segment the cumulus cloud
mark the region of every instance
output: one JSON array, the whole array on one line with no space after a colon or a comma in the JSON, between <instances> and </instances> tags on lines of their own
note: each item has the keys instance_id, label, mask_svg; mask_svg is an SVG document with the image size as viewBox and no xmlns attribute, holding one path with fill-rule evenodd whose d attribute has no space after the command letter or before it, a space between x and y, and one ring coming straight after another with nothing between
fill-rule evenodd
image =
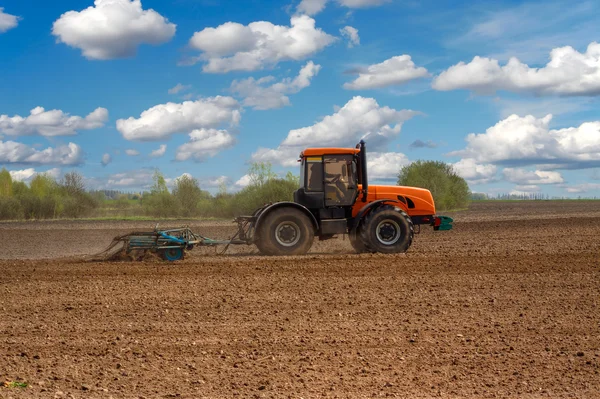
<instances>
[{"instance_id":1,"label":"cumulus cloud","mask_svg":"<svg viewBox=\"0 0 600 399\"><path fill-rule=\"evenodd\" d=\"M459 89L466 89L481 94L490 94L500 90L522 93L531 93L536 95L591 96L600 94L600 43L593 42L588 45L586 53L581 53L569 46L554 48L550 54L550 60L543 68L533 68L523 63L513 56L506 65L500 67L499 60L477 56L468 64L461 62L451 67L435 78L432 85L434 89L443 91Z\"/></svg>"},{"instance_id":2,"label":"cumulus cloud","mask_svg":"<svg viewBox=\"0 0 600 399\"><path fill-rule=\"evenodd\" d=\"M82 11L68 11L53 23L52 34L57 37L57 41L82 50L83 55L88 59L101 60L130 57L135 55L138 46L142 44L158 45L167 42L175 35L176 25L172 23L152 9L143 10L141 0L95 0L94 5L89 7Z\"/></svg>"},{"instance_id":3,"label":"cumulus cloud","mask_svg":"<svg viewBox=\"0 0 600 399\"><path fill-rule=\"evenodd\" d=\"M167 145L163 144L161 144L158 149L154 150L150 153L150 157L160 157L164 155L166 151L167 147Z\"/></svg>"},{"instance_id":4,"label":"cumulus cloud","mask_svg":"<svg viewBox=\"0 0 600 399\"><path fill-rule=\"evenodd\" d=\"M496 176L498 169L496 165L490 164L478 164L473 158L466 158L452 164L453 168L458 175L466 180L471 184L483 184L492 182L497 180Z\"/></svg>"},{"instance_id":5,"label":"cumulus cloud","mask_svg":"<svg viewBox=\"0 0 600 399\"><path fill-rule=\"evenodd\" d=\"M142 112L139 118L118 119L116 123L117 130L128 140L141 141L164 140L176 133L188 133L195 129L214 128L224 124L235 127L239 123L241 116L239 103L232 97L217 96L193 101L186 101L182 103L172 103L160 104Z\"/></svg>"},{"instance_id":6,"label":"cumulus cloud","mask_svg":"<svg viewBox=\"0 0 600 399\"><path fill-rule=\"evenodd\" d=\"M521 185L553 184L563 183L564 179L559 172L551 171L545 171L537 170L533 171L517 168L506 168L501 172L507 181Z\"/></svg>"},{"instance_id":7,"label":"cumulus cloud","mask_svg":"<svg viewBox=\"0 0 600 399\"><path fill-rule=\"evenodd\" d=\"M282 146L303 146L307 144L329 146L345 143L357 143L361 138L366 140L372 148L385 144L397 137L400 132L403 123L419 113L411 110L396 110L386 106L381 107L375 99L355 96L335 113L326 117L321 121L311 126L290 131L286 139L282 142Z\"/></svg>"},{"instance_id":8,"label":"cumulus cloud","mask_svg":"<svg viewBox=\"0 0 600 399\"><path fill-rule=\"evenodd\" d=\"M508 166L517 165L544 165L544 169L597 167L600 163L600 121L582 123L579 127L575 127L553 130L548 127L553 116L550 114L542 118L536 118L530 115L523 117L512 115L486 130L486 133L478 134L471 133L466 137L467 146L464 150L456 151L449 154L473 159L479 163L486 163L503 164Z\"/></svg>"},{"instance_id":9,"label":"cumulus cloud","mask_svg":"<svg viewBox=\"0 0 600 399\"><path fill-rule=\"evenodd\" d=\"M177 94L177 93L185 91L192 87L190 86L192 85L184 85L180 83L177 84L177 85L173 87L168 90L168 94Z\"/></svg>"},{"instance_id":10,"label":"cumulus cloud","mask_svg":"<svg viewBox=\"0 0 600 399\"><path fill-rule=\"evenodd\" d=\"M11 29L16 27L20 18L14 15L9 14L4 12L4 8L0 6L0 33L3 33Z\"/></svg>"},{"instance_id":11,"label":"cumulus cloud","mask_svg":"<svg viewBox=\"0 0 600 399\"><path fill-rule=\"evenodd\" d=\"M33 177L36 173L35 169L33 168L28 168L26 169L9 171L11 177L13 181L21 181L28 180Z\"/></svg>"},{"instance_id":12,"label":"cumulus cloud","mask_svg":"<svg viewBox=\"0 0 600 399\"><path fill-rule=\"evenodd\" d=\"M344 26L346 27L340 29L340 34L348 40L348 45L347 43L348 48L352 48L352 47L360 45L360 38L358 34L358 30L355 28L351 26Z\"/></svg>"},{"instance_id":13,"label":"cumulus cloud","mask_svg":"<svg viewBox=\"0 0 600 399\"><path fill-rule=\"evenodd\" d=\"M410 164L410 162L406 155L396 152L386 152L382 153L374 152L369 152L367 162L368 170L368 178L371 180L396 180L401 169L401 168Z\"/></svg>"},{"instance_id":14,"label":"cumulus cloud","mask_svg":"<svg viewBox=\"0 0 600 399\"><path fill-rule=\"evenodd\" d=\"M236 186L242 188L246 187L251 184L253 180L253 176L250 174L246 174L244 175L233 184Z\"/></svg>"},{"instance_id":15,"label":"cumulus cloud","mask_svg":"<svg viewBox=\"0 0 600 399\"><path fill-rule=\"evenodd\" d=\"M300 152L306 147L325 146L353 146L361 139L365 140L369 148L375 152L383 152L388 143L399 135L403 123L419 113L409 110L396 110L386 106L382 107L372 98L367 98L356 96L349 101L332 115L327 116L312 126L291 130L286 138L279 147L274 149L260 148L251 156L254 161L265 161L286 166L295 166Z\"/></svg>"},{"instance_id":16,"label":"cumulus cloud","mask_svg":"<svg viewBox=\"0 0 600 399\"><path fill-rule=\"evenodd\" d=\"M85 117L75 116L71 116L67 113L56 109L47 111L42 107L38 106L30 111L30 115L26 117L16 115L11 117L7 115L0 115L0 132L12 136L21 136L38 134L49 137L53 136L76 135L78 130L88 130L102 127L108 118L108 113L107 109L99 107Z\"/></svg>"},{"instance_id":17,"label":"cumulus cloud","mask_svg":"<svg viewBox=\"0 0 600 399\"><path fill-rule=\"evenodd\" d=\"M228 22L215 28L207 28L195 33L190 40L190 47L202 52L197 61L206 61L202 71L212 73L224 73L237 70L246 71L252 71L276 64L281 61L292 60L298 61L320 51L335 41L334 37L315 27L315 20L306 15L296 15L291 18L291 27L276 25L266 21L251 22L248 26L232 22Z\"/></svg>"},{"instance_id":18,"label":"cumulus cloud","mask_svg":"<svg viewBox=\"0 0 600 399\"><path fill-rule=\"evenodd\" d=\"M40 151L22 143L11 141L0 141L0 164L4 163L40 165L77 165L83 163L83 153L80 147L76 143L71 143L55 147L49 147Z\"/></svg>"},{"instance_id":19,"label":"cumulus cloud","mask_svg":"<svg viewBox=\"0 0 600 399\"><path fill-rule=\"evenodd\" d=\"M125 151L126 155L131 156L138 156L140 154L138 150L132 149L126 149Z\"/></svg>"},{"instance_id":20,"label":"cumulus cloud","mask_svg":"<svg viewBox=\"0 0 600 399\"><path fill-rule=\"evenodd\" d=\"M309 86L313 77L317 75L321 67L320 65L316 65L310 60L300 71L297 77L293 79L287 78L281 81L268 86L264 85L273 81L275 77L269 76L256 80L251 77L240 81L234 80L231 85L231 91L237 95L244 98L243 105L258 110L264 110L278 108L290 105L288 94L294 94Z\"/></svg>"},{"instance_id":21,"label":"cumulus cloud","mask_svg":"<svg viewBox=\"0 0 600 399\"><path fill-rule=\"evenodd\" d=\"M235 137L225 130L209 129L200 129L192 131L189 135L190 141L178 147L175 158L178 161L184 161L191 158L197 162L201 162L207 158L215 156L218 153L235 145L236 141Z\"/></svg>"},{"instance_id":22,"label":"cumulus cloud","mask_svg":"<svg viewBox=\"0 0 600 399\"><path fill-rule=\"evenodd\" d=\"M108 165L112 160L112 158L110 154L108 153L104 153L101 160L101 164L104 166Z\"/></svg>"},{"instance_id":23,"label":"cumulus cloud","mask_svg":"<svg viewBox=\"0 0 600 399\"><path fill-rule=\"evenodd\" d=\"M416 67L414 63L409 55L402 55L393 57L378 64L371 65L364 69L357 70L358 76L354 81L343 84L343 88L350 90L361 90L381 88L387 87L395 85L400 85L419 78L426 77L430 74L424 67Z\"/></svg>"}]
</instances>

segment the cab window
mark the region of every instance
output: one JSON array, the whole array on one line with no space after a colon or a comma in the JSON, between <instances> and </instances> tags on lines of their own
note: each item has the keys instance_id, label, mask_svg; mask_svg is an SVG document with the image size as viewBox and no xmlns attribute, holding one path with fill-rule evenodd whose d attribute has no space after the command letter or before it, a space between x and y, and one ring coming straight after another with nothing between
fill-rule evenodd
<instances>
[{"instance_id":1,"label":"cab window","mask_svg":"<svg viewBox=\"0 0 600 399\"><path fill-rule=\"evenodd\" d=\"M323 163L321 157L307 157L306 162L306 191L323 191Z\"/></svg>"}]
</instances>

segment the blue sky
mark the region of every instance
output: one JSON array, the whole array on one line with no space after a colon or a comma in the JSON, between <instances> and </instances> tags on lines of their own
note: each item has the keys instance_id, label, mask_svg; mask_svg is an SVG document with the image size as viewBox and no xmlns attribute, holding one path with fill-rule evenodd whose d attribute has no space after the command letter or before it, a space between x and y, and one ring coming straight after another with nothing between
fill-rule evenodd
<instances>
[{"instance_id":1,"label":"blue sky","mask_svg":"<svg viewBox=\"0 0 600 399\"><path fill-rule=\"evenodd\" d=\"M111 0L51 2L0 0L0 166L6 167L15 178L27 181L36 173L48 171L56 176L74 170L85 175L89 188L109 188L132 191L148 188L155 166L171 181L186 172L197 178L203 188L214 192L223 181L231 192L244 186L251 161L270 161L277 172L297 171L296 157L302 148L313 146L353 146L364 136L369 147L371 176L381 183L393 183L400 168L417 159L451 162L476 193L539 192L553 196L600 196L600 50L599 3L595 1L504 1L476 4L464 1L362 0L243 1L199 0Z\"/></svg>"}]
</instances>

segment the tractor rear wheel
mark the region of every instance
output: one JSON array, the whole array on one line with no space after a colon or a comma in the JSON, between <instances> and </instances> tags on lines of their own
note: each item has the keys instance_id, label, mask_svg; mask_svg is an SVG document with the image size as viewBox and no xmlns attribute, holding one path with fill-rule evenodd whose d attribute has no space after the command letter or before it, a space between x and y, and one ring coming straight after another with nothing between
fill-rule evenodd
<instances>
[{"instance_id":1,"label":"tractor rear wheel","mask_svg":"<svg viewBox=\"0 0 600 399\"><path fill-rule=\"evenodd\" d=\"M410 217L407 213L400 209L390 205L383 205L372 211L366 216L360 232L360 238L364 245L375 252L386 253L399 253L406 252L412 243L414 235L414 230L412 221Z\"/></svg>"},{"instance_id":2,"label":"tractor rear wheel","mask_svg":"<svg viewBox=\"0 0 600 399\"><path fill-rule=\"evenodd\" d=\"M256 244L261 254L268 255L301 255L307 253L311 246L314 238L314 231L312 223L308 216L298 209L287 207L272 210L259 225L257 231L257 237Z\"/></svg>"}]
</instances>

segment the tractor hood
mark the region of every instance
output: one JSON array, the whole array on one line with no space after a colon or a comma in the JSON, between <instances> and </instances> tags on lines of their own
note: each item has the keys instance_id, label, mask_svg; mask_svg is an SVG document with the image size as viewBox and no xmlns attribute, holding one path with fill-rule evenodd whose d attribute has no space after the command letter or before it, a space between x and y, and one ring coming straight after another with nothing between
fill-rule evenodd
<instances>
[{"instance_id":1,"label":"tractor hood","mask_svg":"<svg viewBox=\"0 0 600 399\"><path fill-rule=\"evenodd\" d=\"M422 188L402 186L380 185L368 185L368 192L367 203L378 200L387 199L400 201L404 204L408 214L411 216L422 216L435 215L435 207L433 198L430 191ZM353 214L357 213L366 203L358 199L353 210ZM362 188L359 184L359 190Z\"/></svg>"}]
</instances>

